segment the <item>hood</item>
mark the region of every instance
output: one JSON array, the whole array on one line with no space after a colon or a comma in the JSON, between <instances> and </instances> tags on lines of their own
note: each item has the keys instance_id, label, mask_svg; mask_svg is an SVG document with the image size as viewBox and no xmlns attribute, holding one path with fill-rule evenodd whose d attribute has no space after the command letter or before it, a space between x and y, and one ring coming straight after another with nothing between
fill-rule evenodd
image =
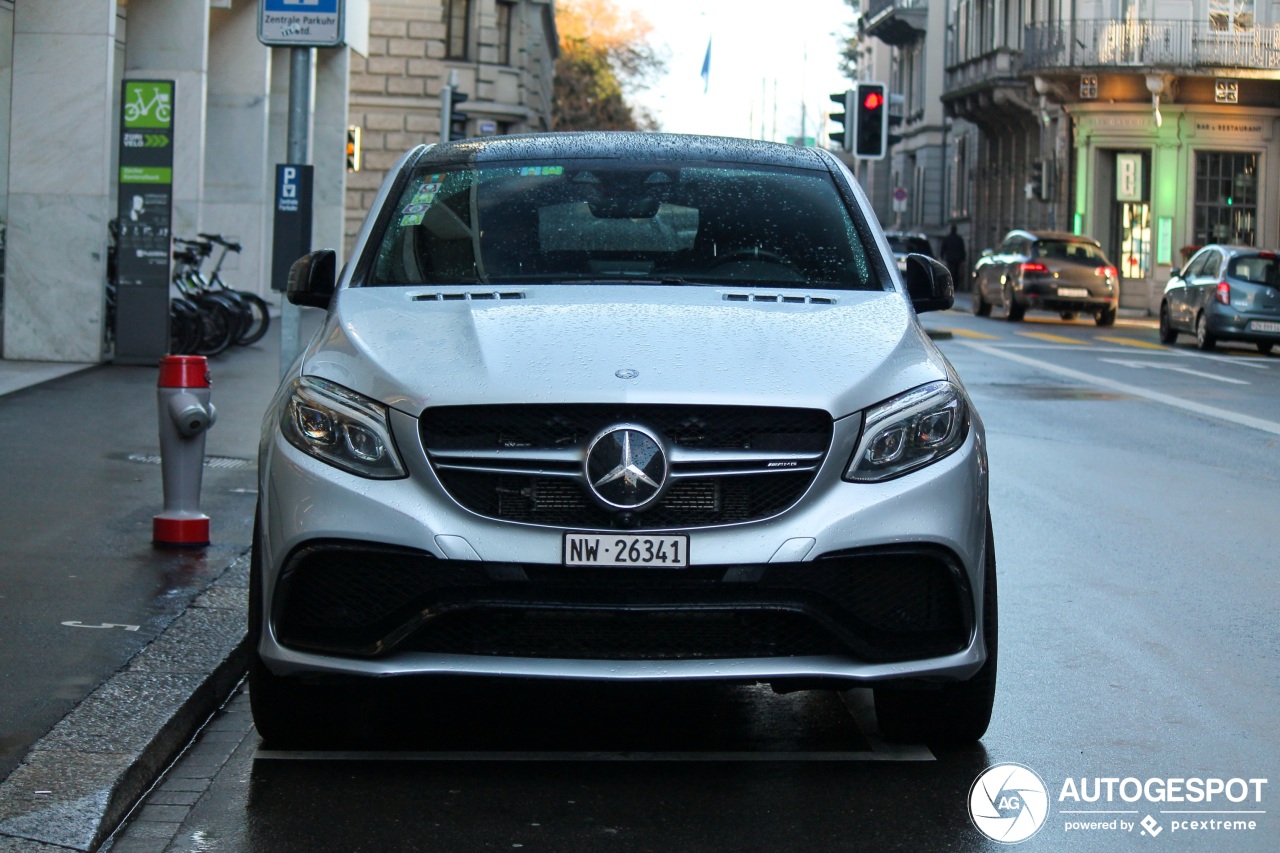
<instances>
[{"instance_id":1,"label":"hood","mask_svg":"<svg viewBox=\"0 0 1280 853\"><path fill-rule=\"evenodd\" d=\"M837 418L947 374L944 359L920 327L909 304L900 293L742 289L660 285L531 285L483 294L454 286L444 293L427 287L373 287L340 289L331 313L304 355L302 372L335 382L416 417L426 406L547 402L708 403L731 405L785 405L824 409Z\"/></svg>"}]
</instances>

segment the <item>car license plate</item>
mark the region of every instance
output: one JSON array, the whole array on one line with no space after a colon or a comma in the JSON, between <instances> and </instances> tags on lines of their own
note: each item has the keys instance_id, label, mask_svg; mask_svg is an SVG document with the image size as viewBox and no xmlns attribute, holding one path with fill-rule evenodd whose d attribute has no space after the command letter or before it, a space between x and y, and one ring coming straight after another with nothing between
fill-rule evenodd
<instances>
[{"instance_id":1,"label":"car license plate","mask_svg":"<svg viewBox=\"0 0 1280 853\"><path fill-rule=\"evenodd\" d=\"M565 533L563 557L566 566L636 566L658 568L676 568L688 566L688 535L591 534L577 533Z\"/></svg>"},{"instance_id":2,"label":"car license plate","mask_svg":"<svg viewBox=\"0 0 1280 853\"><path fill-rule=\"evenodd\" d=\"M1253 332L1276 333L1280 333L1280 322L1260 321L1251 321L1249 324L1249 330Z\"/></svg>"},{"instance_id":3,"label":"car license plate","mask_svg":"<svg viewBox=\"0 0 1280 853\"><path fill-rule=\"evenodd\" d=\"M1089 291L1084 288L1068 288L1058 287L1057 292L1058 296L1063 297L1084 298L1089 296Z\"/></svg>"}]
</instances>

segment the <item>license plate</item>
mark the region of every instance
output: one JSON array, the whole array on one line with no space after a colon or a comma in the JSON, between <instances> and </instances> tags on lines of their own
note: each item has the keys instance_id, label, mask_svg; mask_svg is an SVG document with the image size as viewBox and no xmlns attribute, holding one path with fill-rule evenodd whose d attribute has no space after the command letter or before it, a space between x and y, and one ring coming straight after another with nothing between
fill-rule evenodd
<instances>
[{"instance_id":1,"label":"license plate","mask_svg":"<svg viewBox=\"0 0 1280 853\"><path fill-rule=\"evenodd\" d=\"M683 535L598 534L566 533L564 539L564 564L571 566L636 566L658 568L675 568L688 566L688 537Z\"/></svg>"},{"instance_id":2,"label":"license plate","mask_svg":"<svg viewBox=\"0 0 1280 853\"><path fill-rule=\"evenodd\" d=\"M1251 321L1249 324L1249 330L1254 332L1275 333L1280 333L1280 322L1260 321Z\"/></svg>"},{"instance_id":3,"label":"license plate","mask_svg":"<svg viewBox=\"0 0 1280 853\"><path fill-rule=\"evenodd\" d=\"M1089 296L1089 291L1085 288L1065 288L1061 287L1056 290L1059 297L1085 298Z\"/></svg>"}]
</instances>

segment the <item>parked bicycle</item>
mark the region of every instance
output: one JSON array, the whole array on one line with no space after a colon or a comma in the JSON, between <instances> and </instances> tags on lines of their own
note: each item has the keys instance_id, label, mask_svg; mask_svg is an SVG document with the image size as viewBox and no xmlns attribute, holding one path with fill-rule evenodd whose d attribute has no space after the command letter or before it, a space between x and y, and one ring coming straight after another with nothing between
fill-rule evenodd
<instances>
[{"instance_id":1,"label":"parked bicycle","mask_svg":"<svg viewBox=\"0 0 1280 853\"><path fill-rule=\"evenodd\" d=\"M220 271L228 253L240 253L242 245L217 234L200 233L197 240L178 239L174 242L187 248L181 259L181 269L175 268L175 282L185 294L216 295L231 303L239 315L239 324L232 341L240 345L249 345L261 340L268 330L270 323L269 304L257 294L232 288L221 278ZM208 277L203 274L202 268L206 260L211 257L216 244L221 250Z\"/></svg>"}]
</instances>

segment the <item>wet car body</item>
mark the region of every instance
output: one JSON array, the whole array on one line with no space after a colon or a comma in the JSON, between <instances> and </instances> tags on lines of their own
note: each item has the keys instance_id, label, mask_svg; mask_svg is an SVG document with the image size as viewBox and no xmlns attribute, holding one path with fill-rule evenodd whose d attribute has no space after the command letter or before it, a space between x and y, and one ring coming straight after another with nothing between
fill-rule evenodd
<instances>
[{"instance_id":1,"label":"wet car body","mask_svg":"<svg viewBox=\"0 0 1280 853\"><path fill-rule=\"evenodd\" d=\"M449 675L616 681L714 679L802 687L872 685L889 736L971 741L986 731L995 684L996 598L983 427L957 376L918 323L916 313L951 305L951 279L941 263L913 256L901 277L862 192L846 169L825 151L737 140L655 134L552 134L468 141L413 149L389 173L345 267L337 276L333 251L308 254L291 271L290 301L327 309L326 321L283 383L264 421L250 602L251 696L258 730L273 744L309 742L328 706L324 686Z\"/></svg>"},{"instance_id":2,"label":"wet car body","mask_svg":"<svg viewBox=\"0 0 1280 853\"><path fill-rule=\"evenodd\" d=\"M1163 343L1174 343L1181 332L1195 335L1200 349L1213 349L1220 339L1252 343L1264 354L1270 353L1274 345L1280 342L1280 260L1276 252L1241 246L1211 244L1203 247L1179 270L1174 270L1165 288L1160 309L1160 337Z\"/></svg>"},{"instance_id":3,"label":"wet car body","mask_svg":"<svg viewBox=\"0 0 1280 853\"><path fill-rule=\"evenodd\" d=\"M980 316L989 316L993 306L1002 308L1004 319L1018 321L1031 309L1054 311L1065 319L1072 319L1079 313L1091 313L1099 326L1113 325L1118 313L1118 271L1106 258L1098 242L1090 238L1063 232L1014 230L1008 233L997 251L984 253L973 269L973 311Z\"/></svg>"}]
</instances>

